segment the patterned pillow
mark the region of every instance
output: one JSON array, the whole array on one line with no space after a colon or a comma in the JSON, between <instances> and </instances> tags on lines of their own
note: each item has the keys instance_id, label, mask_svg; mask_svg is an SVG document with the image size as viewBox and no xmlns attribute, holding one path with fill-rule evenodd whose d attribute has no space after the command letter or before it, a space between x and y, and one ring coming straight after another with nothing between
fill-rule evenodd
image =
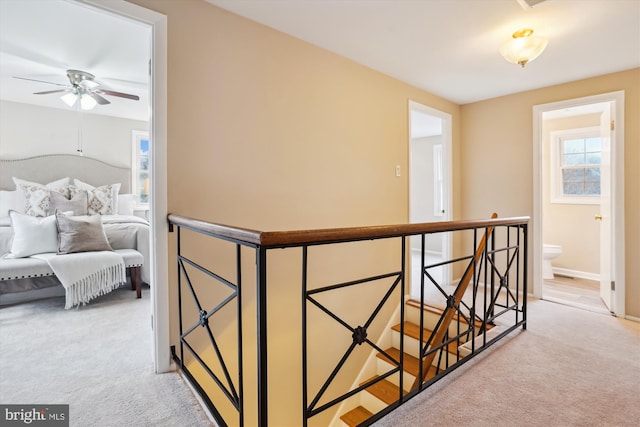
<instances>
[{"instance_id":1,"label":"patterned pillow","mask_svg":"<svg viewBox=\"0 0 640 427\"><path fill-rule=\"evenodd\" d=\"M117 213L113 196L114 192L113 185L107 185L87 190L83 190L73 185L69 186L71 197L72 199L85 192L87 196L87 205L86 214L91 215L112 215Z\"/></svg>"},{"instance_id":2,"label":"patterned pillow","mask_svg":"<svg viewBox=\"0 0 640 427\"><path fill-rule=\"evenodd\" d=\"M65 178L49 183L45 185L27 181L13 177L17 189L21 190L25 200L25 213L32 216L41 217L49 215L50 201L50 191L55 191L68 198L70 194L68 186L69 182L69 178Z\"/></svg>"},{"instance_id":3,"label":"patterned pillow","mask_svg":"<svg viewBox=\"0 0 640 427\"><path fill-rule=\"evenodd\" d=\"M91 215L99 214L104 215L108 215L117 214L118 210L118 195L122 184L118 183L96 187L74 178L74 183L76 188L87 191L88 195L88 214Z\"/></svg>"}]
</instances>

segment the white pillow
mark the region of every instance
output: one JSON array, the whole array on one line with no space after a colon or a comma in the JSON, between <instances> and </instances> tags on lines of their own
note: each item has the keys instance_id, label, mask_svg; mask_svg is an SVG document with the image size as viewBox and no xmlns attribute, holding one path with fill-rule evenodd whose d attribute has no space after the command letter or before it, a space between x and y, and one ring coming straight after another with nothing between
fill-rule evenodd
<instances>
[{"instance_id":1,"label":"white pillow","mask_svg":"<svg viewBox=\"0 0 640 427\"><path fill-rule=\"evenodd\" d=\"M117 213L121 215L133 215L133 212L138 203L137 202L137 195L133 194L120 194L118 197L118 209Z\"/></svg>"},{"instance_id":2,"label":"white pillow","mask_svg":"<svg viewBox=\"0 0 640 427\"><path fill-rule=\"evenodd\" d=\"M50 198L49 191L56 191L68 198L69 194L68 186L69 184L69 177L65 178L46 184L41 184L12 177L16 187L20 194L18 202L23 204L25 213L32 216L47 216L49 213Z\"/></svg>"},{"instance_id":3,"label":"white pillow","mask_svg":"<svg viewBox=\"0 0 640 427\"><path fill-rule=\"evenodd\" d=\"M121 183L106 185L95 187L76 178L74 181L75 186L82 190L88 191L88 212L90 215L97 214L116 214L118 211L118 195L121 187ZM110 196L107 192L111 192Z\"/></svg>"},{"instance_id":4,"label":"white pillow","mask_svg":"<svg viewBox=\"0 0 640 427\"><path fill-rule=\"evenodd\" d=\"M20 213L12 210L9 213L13 230L13 238L10 251L3 257L8 258L22 258L41 253L57 252L58 248L58 235L55 216L41 217L36 217Z\"/></svg>"}]
</instances>

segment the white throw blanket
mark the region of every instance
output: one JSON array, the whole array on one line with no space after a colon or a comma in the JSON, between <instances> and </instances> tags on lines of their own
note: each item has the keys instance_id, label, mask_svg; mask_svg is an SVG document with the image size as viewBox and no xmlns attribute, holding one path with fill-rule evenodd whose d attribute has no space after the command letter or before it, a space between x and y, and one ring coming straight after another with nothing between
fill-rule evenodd
<instances>
[{"instance_id":1,"label":"white throw blanket","mask_svg":"<svg viewBox=\"0 0 640 427\"><path fill-rule=\"evenodd\" d=\"M101 251L58 255L53 253L33 255L32 258L37 258L46 261L65 288L66 300L65 309L84 304L97 297L109 293L126 281L126 271L124 261L121 255L115 252Z\"/></svg>"}]
</instances>

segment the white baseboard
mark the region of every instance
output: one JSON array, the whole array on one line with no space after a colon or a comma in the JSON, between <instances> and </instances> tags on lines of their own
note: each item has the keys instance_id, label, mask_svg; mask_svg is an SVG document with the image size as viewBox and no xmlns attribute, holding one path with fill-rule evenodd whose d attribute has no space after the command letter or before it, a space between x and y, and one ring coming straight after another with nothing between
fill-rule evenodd
<instances>
[{"instance_id":1,"label":"white baseboard","mask_svg":"<svg viewBox=\"0 0 640 427\"><path fill-rule=\"evenodd\" d=\"M625 318L626 319L631 321L640 323L640 318L638 317L626 315Z\"/></svg>"},{"instance_id":2,"label":"white baseboard","mask_svg":"<svg viewBox=\"0 0 640 427\"><path fill-rule=\"evenodd\" d=\"M440 257L442 256L442 252L435 251L426 249L425 252L428 255L436 256ZM421 249L419 248L411 248L411 252L414 254L421 254Z\"/></svg>"},{"instance_id":3,"label":"white baseboard","mask_svg":"<svg viewBox=\"0 0 640 427\"><path fill-rule=\"evenodd\" d=\"M552 268L554 274L557 274L563 276L578 278L597 281L600 281L600 275L595 273L584 272L580 271L562 268L556 267Z\"/></svg>"}]
</instances>

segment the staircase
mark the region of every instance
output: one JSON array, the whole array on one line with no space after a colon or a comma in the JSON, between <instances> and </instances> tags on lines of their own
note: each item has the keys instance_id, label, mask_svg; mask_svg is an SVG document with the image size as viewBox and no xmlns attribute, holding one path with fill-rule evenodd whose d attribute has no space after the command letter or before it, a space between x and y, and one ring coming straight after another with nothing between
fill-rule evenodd
<instances>
[{"instance_id":1,"label":"staircase","mask_svg":"<svg viewBox=\"0 0 640 427\"><path fill-rule=\"evenodd\" d=\"M421 306L418 301L408 300L405 304L405 325L397 324L391 327L391 338L392 346L384 351L396 361L391 360L382 353L376 353L376 375L364 381L359 385L367 384L398 366L400 355L401 326L404 326L404 335L403 394L407 394L419 375L420 363L419 359L420 337L420 316ZM394 374L368 387L356 396L359 401L354 408L340 416L342 426L354 427L364 422L375 414L397 401L399 397L399 374ZM462 334L459 340L452 342L444 349L437 352L426 372L425 380L429 380L445 369L471 353L469 346L471 342L471 326L463 319L455 315L448 328L448 336L453 337ZM422 310L424 321L423 338L422 342L426 344L444 313L442 309L428 305L423 305ZM477 337L481 329L482 322L476 321L474 330ZM488 330L493 326L487 325Z\"/></svg>"}]
</instances>

